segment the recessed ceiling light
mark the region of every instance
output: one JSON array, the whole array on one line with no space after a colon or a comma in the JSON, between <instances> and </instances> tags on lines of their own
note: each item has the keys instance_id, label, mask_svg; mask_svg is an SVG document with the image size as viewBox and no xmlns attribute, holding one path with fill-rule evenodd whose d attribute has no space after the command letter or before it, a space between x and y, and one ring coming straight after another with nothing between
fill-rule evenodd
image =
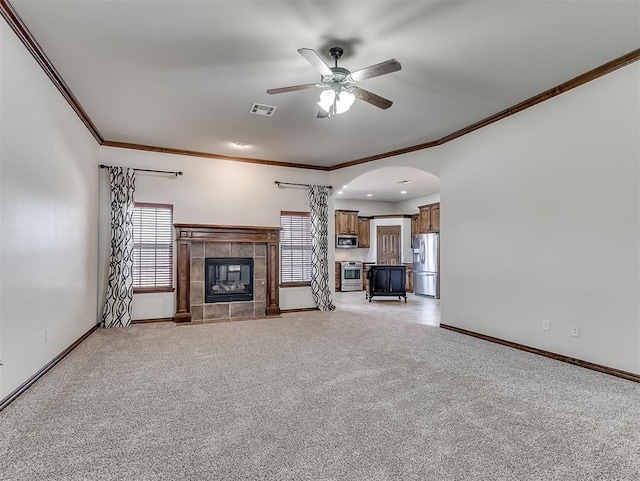
<instances>
[{"instance_id":1,"label":"recessed ceiling light","mask_svg":"<svg viewBox=\"0 0 640 481\"><path fill-rule=\"evenodd\" d=\"M347 187L347 185L343 185L343 189L346 189Z\"/></svg>"},{"instance_id":2,"label":"recessed ceiling light","mask_svg":"<svg viewBox=\"0 0 640 481\"><path fill-rule=\"evenodd\" d=\"M248 147L249 145L248 143L240 141L234 141L233 144L234 146L242 148Z\"/></svg>"},{"instance_id":3,"label":"recessed ceiling light","mask_svg":"<svg viewBox=\"0 0 640 481\"><path fill-rule=\"evenodd\" d=\"M342 191L338 191L337 194L343 194L343 192Z\"/></svg>"},{"instance_id":4,"label":"recessed ceiling light","mask_svg":"<svg viewBox=\"0 0 640 481\"><path fill-rule=\"evenodd\" d=\"M373 195L370 193L365 195L368 197L371 197Z\"/></svg>"},{"instance_id":5,"label":"recessed ceiling light","mask_svg":"<svg viewBox=\"0 0 640 481\"><path fill-rule=\"evenodd\" d=\"M395 183L405 185L411 183L411 180L401 180Z\"/></svg>"},{"instance_id":6,"label":"recessed ceiling light","mask_svg":"<svg viewBox=\"0 0 640 481\"><path fill-rule=\"evenodd\" d=\"M407 192L408 191L404 190L399 193L403 194L407 194Z\"/></svg>"}]
</instances>

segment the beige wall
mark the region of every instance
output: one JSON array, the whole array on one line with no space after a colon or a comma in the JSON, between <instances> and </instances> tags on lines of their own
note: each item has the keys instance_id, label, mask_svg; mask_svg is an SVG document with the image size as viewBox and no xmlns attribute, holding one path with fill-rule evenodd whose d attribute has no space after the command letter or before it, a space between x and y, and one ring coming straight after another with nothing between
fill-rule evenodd
<instances>
[{"instance_id":1,"label":"beige wall","mask_svg":"<svg viewBox=\"0 0 640 481\"><path fill-rule=\"evenodd\" d=\"M1 197L0 236L0 347L3 365L0 369L0 399L6 396L96 324L97 270L97 232L98 144L5 22L0 22L0 139L0 187ZM49 330L49 340L45 341L45 330Z\"/></svg>"},{"instance_id":2,"label":"beige wall","mask_svg":"<svg viewBox=\"0 0 640 481\"><path fill-rule=\"evenodd\" d=\"M640 368L640 65L636 63L439 147L332 172L333 185L344 184L363 173L364 169L401 165L416 167L440 176L441 262L442 322L481 333L639 374ZM580 338L570 337L570 327L574 324L580 326ZM543 319L550 319L550 332L541 329Z\"/></svg>"},{"instance_id":3,"label":"beige wall","mask_svg":"<svg viewBox=\"0 0 640 481\"><path fill-rule=\"evenodd\" d=\"M292 188L278 189L273 181L328 185L329 181L328 172L288 168L240 162L139 151L106 147L100 147L100 162L104 164L173 171L183 171L184 175L180 177L139 173L136 177L136 201L174 204L174 223L185 223L231 225L279 226L281 210L309 211L307 189ZM174 294L138 294L134 296L133 319L147 319L171 317L175 314ZM104 273L107 265L109 233L108 179L105 170L101 173L100 192L100 306L105 294ZM281 288L280 293L280 308L285 309L315 307L310 287L297 288ZM334 223L329 221L329 236L333 239ZM333 249L330 249L329 264L333 266ZM329 269L332 287L334 273L333 269ZM330 202L330 217L333 212L333 198Z\"/></svg>"},{"instance_id":4,"label":"beige wall","mask_svg":"<svg viewBox=\"0 0 640 481\"><path fill-rule=\"evenodd\" d=\"M640 373L639 251L640 247L640 65L635 63L444 146L447 157L441 172L442 319L445 323L635 373ZM570 336L570 325L580 326L580 338ZM541 329L543 319L550 320L550 332Z\"/></svg>"}]
</instances>

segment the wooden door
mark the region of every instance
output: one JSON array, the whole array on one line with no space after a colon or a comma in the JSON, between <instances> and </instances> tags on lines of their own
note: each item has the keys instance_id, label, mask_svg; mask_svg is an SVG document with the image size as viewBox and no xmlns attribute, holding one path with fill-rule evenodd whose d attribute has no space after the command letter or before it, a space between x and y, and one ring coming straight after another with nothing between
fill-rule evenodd
<instances>
[{"instance_id":1,"label":"wooden door","mask_svg":"<svg viewBox=\"0 0 640 481\"><path fill-rule=\"evenodd\" d=\"M400 264L400 256L401 252L400 239L401 225L393 225L391 226L378 226L376 239L377 241L377 264Z\"/></svg>"}]
</instances>

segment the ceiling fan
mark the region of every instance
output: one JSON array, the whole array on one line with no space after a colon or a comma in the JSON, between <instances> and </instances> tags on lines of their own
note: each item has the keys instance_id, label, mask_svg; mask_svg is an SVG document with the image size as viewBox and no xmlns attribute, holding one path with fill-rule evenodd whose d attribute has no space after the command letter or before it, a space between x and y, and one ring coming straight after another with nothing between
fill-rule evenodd
<instances>
[{"instance_id":1,"label":"ceiling fan","mask_svg":"<svg viewBox=\"0 0 640 481\"><path fill-rule=\"evenodd\" d=\"M339 47L333 47L328 51L335 63L334 67L329 67L313 49L305 48L298 49L299 53L321 74L320 82L266 90L268 94L276 94L312 88L324 88L320 96L318 118L329 118L347 111L357 98L377 107L383 109L389 108L393 102L369 91L356 86L357 83L363 80L400 70L402 65L394 58L353 72L338 66L338 60L343 56L343 49Z\"/></svg>"}]
</instances>

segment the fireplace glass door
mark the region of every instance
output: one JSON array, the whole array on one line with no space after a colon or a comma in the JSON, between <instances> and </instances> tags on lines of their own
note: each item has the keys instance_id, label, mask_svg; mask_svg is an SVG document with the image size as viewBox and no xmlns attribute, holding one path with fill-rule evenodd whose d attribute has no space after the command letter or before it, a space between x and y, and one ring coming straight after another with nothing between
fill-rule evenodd
<instances>
[{"instance_id":1,"label":"fireplace glass door","mask_svg":"<svg viewBox=\"0 0 640 481\"><path fill-rule=\"evenodd\" d=\"M205 258L205 303L249 301L253 301L253 258Z\"/></svg>"}]
</instances>

